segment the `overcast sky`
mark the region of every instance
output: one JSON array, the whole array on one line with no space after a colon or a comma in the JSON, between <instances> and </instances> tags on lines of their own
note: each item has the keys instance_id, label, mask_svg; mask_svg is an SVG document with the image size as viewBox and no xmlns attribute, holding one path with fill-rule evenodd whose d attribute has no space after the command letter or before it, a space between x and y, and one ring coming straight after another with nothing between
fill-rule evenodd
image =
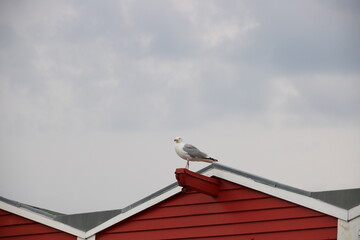
<instances>
[{"instance_id":1,"label":"overcast sky","mask_svg":"<svg viewBox=\"0 0 360 240\"><path fill-rule=\"evenodd\" d=\"M75 213L122 208L174 182L174 169L185 167L186 162L178 157L174 151L173 138L180 136L215 158L222 164L306 190L315 191L360 187L360 1L230 1L191 0L136 1L132 0L110 1L94 1L90 0L70 1L40 0L26 1L0 0L0 196L65 213ZM209 165L205 163L192 163L189 168L195 171Z\"/></svg>"}]
</instances>

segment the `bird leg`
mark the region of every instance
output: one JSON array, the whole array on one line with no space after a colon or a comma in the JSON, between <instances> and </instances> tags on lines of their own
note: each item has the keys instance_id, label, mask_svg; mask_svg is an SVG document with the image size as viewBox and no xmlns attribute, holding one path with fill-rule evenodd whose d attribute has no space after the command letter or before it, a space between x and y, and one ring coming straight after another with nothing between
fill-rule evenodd
<instances>
[{"instance_id":1,"label":"bird leg","mask_svg":"<svg viewBox=\"0 0 360 240\"><path fill-rule=\"evenodd\" d=\"M189 169L189 160L187 160L186 169Z\"/></svg>"}]
</instances>

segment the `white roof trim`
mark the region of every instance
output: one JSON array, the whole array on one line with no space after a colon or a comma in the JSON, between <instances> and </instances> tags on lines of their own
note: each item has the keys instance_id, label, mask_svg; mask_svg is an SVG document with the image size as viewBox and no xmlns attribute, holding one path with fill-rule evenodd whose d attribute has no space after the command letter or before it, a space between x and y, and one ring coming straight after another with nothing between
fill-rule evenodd
<instances>
[{"instance_id":1,"label":"white roof trim","mask_svg":"<svg viewBox=\"0 0 360 240\"><path fill-rule=\"evenodd\" d=\"M113 225L134 215L170 197L180 192L181 192L182 188L178 186L174 188L170 189L170 190L139 205L131 209L112 218L107 221L88 231L85 235L86 238L95 234Z\"/></svg>"},{"instance_id":2,"label":"white roof trim","mask_svg":"<svg viewBox=\"0 0 360 240\"><path fill-rule=\"evenodd\" d=\"M10 204L0 201L0 209L2 209L6 211L17 215L34 221L45 225L62 231L70 234L79 237L85 238L85 233L82 231L74 228L70 226L54 220L32 211L19 207L14 206Z\"/></svg>"},{"instance_id":3,"label":"white roof trim","mask_svg":"<svg viewBox=\"0 0 360 240\"><path fill-rule=\"evenodd\" d=\"M360 216L360 205L359 205L355 207L350 209L348 215L348 220L351 220L359 216Z\"/></svg>"},{"instance_id":4,"label":"white roof trim","mask_svg":"<svg viewBox=\"0 0 360 240\"><path fill-rule=\"evenodd\" d=\"M217 169L212 169L204 175L211 176L215 176L238 184L268 194L294 203L303 206L326 214L332 216L336 217L343 220L348 220L348 210L340 208L311 197L306 196L296 193L254 181L253 179L229 172L225 170Z\"/></svg>"}]
</instances>

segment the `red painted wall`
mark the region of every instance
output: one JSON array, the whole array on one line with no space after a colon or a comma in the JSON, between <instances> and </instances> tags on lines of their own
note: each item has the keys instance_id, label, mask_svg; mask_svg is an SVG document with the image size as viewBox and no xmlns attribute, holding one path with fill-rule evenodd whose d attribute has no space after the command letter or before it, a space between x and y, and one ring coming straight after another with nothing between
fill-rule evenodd
<instances>
[{"instance_id":1,"label":"red painted wall","mask_svg":"<svg viewBox=\"0 0 360 240\"><path fill-rule=\"evenodd\" d=\"M217 198L196 192L190 193L180 193L105 230L96 235L96 240L107 240L124 239L128 240L165 239L214 239L281 240L305 240L336 239L337 233L337 219L323 214L271 196L221 179L221 189Z\"/></svg>"},{"instance_id":2,"label":"red painted wall","mask_svg":"<svg viewBox=\"0 0 360 240\"><path fill-rule=\"evenodd\" d=\"M0 239L3 240L76 240L77 237L34 221L24 218L6 211L0 210Z\"/></svg>"}]
</instances>

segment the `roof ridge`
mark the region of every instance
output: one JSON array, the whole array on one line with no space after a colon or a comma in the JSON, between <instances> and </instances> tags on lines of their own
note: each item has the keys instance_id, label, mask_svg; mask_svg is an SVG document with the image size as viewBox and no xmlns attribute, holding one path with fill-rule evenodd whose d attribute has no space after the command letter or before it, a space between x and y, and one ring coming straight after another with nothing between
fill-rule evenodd
<instances>
[{"instance_id":1,"label":"roof ridge","mask_svg":"<svg viewBox=\"0 0 360 240\"><path fill-rule=\"evenodd\" d=\"M311 193L318 193L333 192L337 192L344 191L342 192L351 191L357 191L359 190L360 192L360 188L349 188L345 189L334 189L330 190L318 191L314 191Z\"/></svg>"},{"instance_id":2,"label":"roof ridge","mask_svg":"<svg viewBox=\"0 0 360 240\"><path fill-rule=\"evenodd\" d=\"M13 200L0 196L0 201L7 203L11 205L19 208L23 208L39 214L49 218L54 219L57 217L55 216L65 215L65 214L42 208L37 207L23 203Z\"/></svg>"},{"instance_id":3,"label":"roof ridge","mask_svg":"<svg viewBox=\"0 0 360 240\"><path fill-rule=\"evenodd\" d=\"M288 185L275 181L253 174L243 171L239 170L220 164L216 163L214 163L210 166L215 169L223 170L234 173L235 174L240 175L244 177L249 178L257 182L268 185L274 187L282 189L299 194L306 196L311 196L312 192L298 188Z\"/></svg>"}]
</instances>

